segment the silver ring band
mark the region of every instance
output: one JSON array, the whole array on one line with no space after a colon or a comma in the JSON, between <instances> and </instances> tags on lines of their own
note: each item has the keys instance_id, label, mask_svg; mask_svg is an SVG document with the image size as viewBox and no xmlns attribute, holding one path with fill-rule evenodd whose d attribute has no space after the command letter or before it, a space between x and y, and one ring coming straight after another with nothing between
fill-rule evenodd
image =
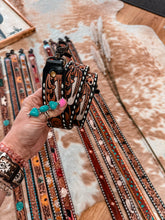
<instances>
[{"instance_id":1,"label":"silver ring band","mask_svg":"<svg viewBox=\"0 0 165 220\"><path fill-rule=\"evenodd\" d=\"M50 116L48 112L47 111L43 113L45 114L47 121L50 117Z\"/></svg>"},{"instance_id":2,"label":"silver ring band","mask_svg":"<svg viewBox=\"0 0 165 220\"><path fill-rule=\"evenodd\" d=\"M50 121L49 120L50 116L48 112L47 111L43 113L45 114L47 121L47 125L49 128L52 127Z\"/></svg>"}]
</instances>

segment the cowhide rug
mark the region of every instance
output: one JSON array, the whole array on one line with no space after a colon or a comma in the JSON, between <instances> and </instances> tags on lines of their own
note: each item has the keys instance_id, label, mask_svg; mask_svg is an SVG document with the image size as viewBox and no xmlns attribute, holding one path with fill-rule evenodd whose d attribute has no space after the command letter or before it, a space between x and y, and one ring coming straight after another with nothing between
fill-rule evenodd
<instances>
[{"instance_id":1,"label":"cowhide rug","mask_svg":"<svg viewBox=\"0 0 165 220\"><path fill-rule=\"evenodd\" d=\"M99 77L99 87L100 91L124 135L141 163L154 186L165 203L165 175L150 149L129 118L110 89L107 77L102 74L94 60L90 49L91 45L96 47L95 43L91 40L90 31L91 22L97 23L97 21L101 16L103 24L103 31L110 47L111 57L111 66L116 82L120 96L128 111L146 138L165 170L165 100L164 96L165 86L165 47L152 29L146 26L136 25L128 25L122 24L116 20L116 15L123 6L123 2L116 0L111 0L107 1L101 0L66 0L60 1L56 0L52 1L42 0L29 0L27 1L18 1L22 4L16 5L31 22L36 28L36 32L32 35L19 41L5 48L0 51L0 56L4 57L5 53L11 49L13 49L17 52L20 48L24 48L25 52L32 48L34 49L41 75L46 59L42 45L42 41L50 38L56 40L60 37L69 36L75 45L83 62L90 66L91 70L98 73ZM56 129L55 132L66 176L77 216L80 216L88 208L99 202L105 201L102 194L76 129L69 131L63 131ZM12 197L4 199L5 201L0 209L0 219L14 220L16 218L14 206L14 199ZM3 131L1 133L1 140L3 136ZM16 4L14 0L10 2ZM2 131L2 124L0 130Z\"/></svg>"}]
</instances>

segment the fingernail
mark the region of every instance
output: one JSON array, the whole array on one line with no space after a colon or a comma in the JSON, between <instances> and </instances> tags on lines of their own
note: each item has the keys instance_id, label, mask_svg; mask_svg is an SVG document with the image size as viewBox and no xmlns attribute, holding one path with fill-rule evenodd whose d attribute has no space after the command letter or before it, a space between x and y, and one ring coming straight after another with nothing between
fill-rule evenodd
<instances>
[{"instance_id":1,"label":"fingernail","mask_svg":"<svg viewBox=\"0 0 165 220\"><path fill-rule=\"evenodd\" d=\"M66 102L67 101L63 98L59 100L59 104L61 108L65 106Z\"/></svg>"}]
</instances>

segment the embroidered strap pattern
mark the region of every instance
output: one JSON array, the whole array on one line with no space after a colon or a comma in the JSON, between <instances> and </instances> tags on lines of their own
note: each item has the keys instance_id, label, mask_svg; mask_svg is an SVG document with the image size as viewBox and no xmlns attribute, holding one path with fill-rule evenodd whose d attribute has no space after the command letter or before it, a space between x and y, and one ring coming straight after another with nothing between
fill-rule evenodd
<instances>
[{"instance_id":1,"label":"embroidered strap pattern","mask_svg":"<svg viewBox=\"0 0 165 220\"><path fill-rule=\"evenodd\" d=\"M28 176L29 172L26 173L27 181L28 181L27 184L29 187L30 195L35 194L35 203L36 207L34 207L34 209L30 207L30 210L32 210L32 217L41 219L41 214L43 213L43 215L45 214L44 211L42 212L40 211L42 210L44 210L44 206L46 204L44 204L40 206L40 201L38 197L37 191L39 183L37 182L35 176L36 178L37 173L35 171L33 164L31 160L29 160L29 165L28 170L29 168L30 170L30 176ZM15 81L15 86L17 93L20 107L25 98L28 93L25 86L21 72L19 64L18 56L12 50L11 55L11 61L13 69L13 77ZM29 181L29 178L32 178L32 185L30 185L31 181ZM29 206L31 203L31 201L30 201L29 202ZM27 169L25 169L25 173L26 171ZM38 212L36 211L37 209L38 211ZM32 198L34 198L33 196ZM24 77L25 79L25 76ZM31 197L30 199L31 200Z\"/></svg>"},{"instance_id":2,"label":"embroidered strap pattern","mask_svg":"<svg viewBox=\"0 0 165 220\"><path fill-rule=\"evenodd\" d=\"M92 103L91 108L91 112L101 132L101 134L106 142L107 146L119 168L124 177L128 187L130 187L129 188L141 211L146 219L156 219L148 204L138 185L125 162L118 148L108 130L108 127L107 127L95 106L94 103Z\"/></svg>"},{"instance_id":3,"label":"embroidered strap pattern","mask_svg":"<svg viewBox=\"0 0 165 220\"><path fill-rule=\"evenodd\" d=\"M17 92L17 94L20 105L20 107L23 102L26 96L25 87L23 83L23 80L19 64L18 58L16 54L15 54L13 50L10 57L11 61L11 63L13 70L13 77L14 79Z\"/></svg>"},{"instance_id":4,"label":"embroidered strap pattern","mask_svg":"<svg viewBox=\"0 0 165 220\"><path fill-rule=\"evenodd\" d=\"M6 59L5 57L4 61L6 72L6 74L8 82L9 89L10 95L10 99L12 107L13 115L14 119L15 118L19 111L19 104L17 96L17 92L16 92L14 80L13 76L13 72L11 64L10 55L11 54L7 54Z\"/></svg>"},{"instance_id":5,"label":"embroidered strap pattern","mask_svg":"<svg viewBox=\"0 0 165 220\"><path fill-rule=\"evenodd\" d=\"M40 174L37 169L36 170L30 160L29 162L29 166L26 170L28 171L25 173L25 177L28 195L29 200L29 204L32 217L32 218L37 219L41 219L41 212L45 217L49 212L50 214L50 211L48 212L49 207L46 206L46 203L41 203L41 208L39 202L43 200L39 200L37 194L37 188L39 192L39 189L46 190L46 187L44 187L45 185L38 182L36 180L38 176L36 175L40 175ZM26 89L24 85L23 79L21 74L20 69L19 63L17 55L12 52L11 59L12 57L11 61L12 65L10 66L12 70L14 82L15 82L15 89L16 89L19 101L20 104L20 102L22 103L24 99L28 93L25 89ZM21 198L21 195L19 195L19 198ZM47 200L48 202L48 197ZM30 173L29 171L30 169ZM32 178L32 182L31 180ZM29 196L30 194L30 198ZM34 196L35 194L35 198ZM32 205L33 203L33 207ZM34 205L35 203L35 207Z\"/></svg>"},{"instance_id":6,"label":"embroidered strap pattern","mask_svg":"<svg viewBox=\"0 0 165 220\"><path fill-rule=\"evenodd\" d=\"M112 114L106 104L102 96L100 95L96 95L95 98L95 102L98 106L101 112L105 118L107 123L111 129L119 144L121 148L129 162L139 180L146 192L148 196L155 208L158 214L162 220L165 219L165 205L160 197L157 192L149 178L144 170L144 169L136 156L131 148L131 147L124 136L119 127Z\"/></svg>"},{"instance_id":7,"label":"embroidered strap pattern","mask_svg":"<svg viewBox=\"0 0 165 220\"><path fill-rule=\"evenodd\" d=\"M49 198L52 208L53 217L57 220L61 220L63 219L62 206L60 202L59 194L58 193L55 179L53 175L53 166L52 168L51 163L49 157L50 157L46 145L45 145L43 150L40 151L39 154L41 162L44 175L47 186L47 187L49 194Z\"/></svg>"},{"instance_id":8,"label":"embroidered strap pattern","mask_svg":"<svg viewBox=\"0 0 165 220\"><path fill-rule=\"evenodd\" d=\"M37 182L36 186L40 203L41 208L41 212L43 212L43 215L45 219L48 218L53 218L51 208L49 201L49 196L48 198L46 183L44 177L40 160L38 153L36 156L35 156L31 159L33 172L33 174L34 172L35 182ZM18 51L20 52L19 59L20 59L21 67L23 75L25 86L27 96L28 95L32 94L33 90L30 76L26 57L22 50Z\"/></svg>"},{"instance_id":9,"label":"embroidered strap pattern","mask_svg":"<svg viewBox=\"0 0 165 220\"><path fill-rule=\"evenodd\" d=\"M20 52L19 56L20 66L21 67L22 75L24 80L24 84L26 91L26 96L30 95L34 92L33 89L30 75L29 70L27 63L27 60L25 55L22 48L21 50L20 48L19 54Z\"/></svg>"},{"instance_id":10,"label":"embroidered strap pattern","mask_svg":"<svg viewBox=\"0 0 165 220\"><path fill-rule=\"evenodd\" d=\"M5 88L4 81L4 80L2 65L1 56L0 58L0 100L1 112L2 116L3 124L4 135L6 135L10 129L10 123L8 111L8 102Z\"/></svg>"},{"instance_id":11,"label":"embroidered strap pattern","mask_svg":"<svg viewBox=\"0 0 165 220\"><path fill-rule=\"evenodd\" d=\"M105 174L97 156L95 150L92 145L90 141L86 131L84 126L84 128L80 129L81 128L77 128L80 135L81 139L86 151L91 164L101 189L107 205L114 220L119 219L117 220L124 219L124 217L123 217L117 201L114 195L110 186L107 178Z\"/></svg>"},{"instance_id":12,"label":"embroidered strap pattern","mask_svg":"<svg viewBox=\"0 0 165 220\"><path fill-rule=\"evenodd\" d=\"M36 90L40 88L41 86L41 81L37 65L36 58L33 52L33 49L30 49L28 53L28 59L30 66L30 75L31 77L34 90Z\"/></svg>"},{"instance_id":13,"label":"embroidered strap pattern","mask_svg":"<svg viewBox=\"0 0 165 220\"><path fill-rule=\"evenodd\" d=\"M62 219L62 217L58 202L59 200L57 199L56 203L53 203L51 199L49 199L53 196L54 198L58 198L57 195L57 191L55 187L53 192L52 187L56 185L52 184L50 176L51 174L50 164L48 160L48 155L47 157L46 152L44 155L45 148L43 147L40 153L39 153L30 160L31 162L32 173L33 173L35 181L36 189L38 193L38 198L40 209L40 214L39 212L40 217L42 215L44 219L50 218L51 219L55 218L56 215L57 219ZM37 67L36 60L34 59L30 59L31 65L32 67L32 64L35 68ZM34 74L38 73L38 69L35 69L35 70ZM28 94L28 89L30 92L30 88L25 87ZM44 168L43 164L45 164L49 167ZM24 53L24 60L26 60L26 57ZM31 83L31 93L33 89ZM38 86L40 82L40 81L37 80ZM33 77L34 81L37 78ZM38 80L39 79L39 75L37 75ZM31 57L35 58L35 55ZM52 191L53 195L50 193ZM28 66L25 68L28 69ZM27 61L26 64L27 66ZM49 184L48 182L49 179Z\"/></svg>"},{"instance_id":14,"label":"embroidered strap pattern","mask_svg":"<svg viewBox=\"0 0 165 220\"><path fill-rule=\"evenodd\" d=\"M10 91L10 96L12 105L13 115L15 119L15 114L17 114L19 110L18 107L17 99L14 86L12 73L11 62L9 58L5 58L4 62L5 64L7 78ZM18 220L21 219L25 220L27 219L26 216L27 216L25 206L25 202L23 192L22 185L21 185L13 190L14 194L14 198L16 206L16 212L17 218ZM8 102L6 94L5 96L4 82L2 79L3 85L2 89L0 92L2 92L3 96L1 99L1 105L2 103L2 98L5 97L4 101L3 99L3 104L5 101L6 105L1 106L2 115L3 121L4 126L9 127L6 129L4 129L4 134L6 135L10 128L10 125L8 113L7 107L8 108L7 102ZM0 72L0 76L1 78L3 74L2 71L2 62L1 65ZM4 108L5 106L5 110Z\"/></svg>"},{"instance_id":15,"label":"embroidered strap pattern","mask_svg":"<svg viewBox=\"0 0 165 220\"><path fill-rule=\"evenodd\" d=\"M127 185L123 179L123 177L116 163L113 158L113 157L106 144L103 137L102 136L96 123L95 120L91 114L90 112L89 115L87 119L87 123L94 138L96 142L98 148L101 154L109 172L111 176L116 188L120 198L127 213L128 217L130 220L134 219L140 219L140 217L137 211L133 201L131 198L129 190L127 186Z\"/></svg>"},{"instance_id":16,"label":"embroidered strap pattern","mask_svg":"<svg viewBox=\"0 0 165 220\"><path fill-rule=\"evenodd\" d=\"M76 215L74 209L71 197L67 183L61 160L60 155L58 148L57 142L55 138L54 132L52 132L51 135L53 135L52 137L48 138L47 142L49 151L49 155L53 154L52 155L52 163L54 170L54 175L56 182L58 191L60 195L61 204L63 209L64 215L67 218L65 219L69 219L73 220L76 219ZM53 130L52 128L51 130Z\"/></svg>"}]
</instances>

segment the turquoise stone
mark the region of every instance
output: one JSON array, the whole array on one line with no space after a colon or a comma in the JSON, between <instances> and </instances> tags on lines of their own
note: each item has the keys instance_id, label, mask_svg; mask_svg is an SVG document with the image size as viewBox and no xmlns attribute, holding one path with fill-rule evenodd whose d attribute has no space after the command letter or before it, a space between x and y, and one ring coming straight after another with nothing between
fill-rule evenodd
<instances>
[{"instance_id":1,"label":"turquoise stone","mask_svg":"<svg viewBox=\"0 0 165 220\"><path fill-rule=\"evenodd\" d=\"M49 106L45 105L41 106L39 109L41 113L42 111L42 113L47 111L49 108Z\"/></svg>"},{"instance_id":2,"label":"turquoise stone","mask_svg":"<svg viewBox=\"0 0 165 220\"><path fill-rule=\"evenodd\" d=\"M9 120L4 120L3 122L4 126L8 126L9 124Z\"/></svg>"},{"instance_id":3,"label":"turquoise stone","mask_svg":"<svg viewBox=\"0 0 165 220\"><path fill-rule=\"evenodd\" d=\"M43 177L39 177L38 179L38 183L42 183L43 181Z\"/></svg>"},{"instance_id":4,"label":"turquoise stone","mask_svg":"<svg viewBox=\"0 0 165 220\"><path fill-rule=\"evenodd\" d=\"M3 85L3 79L0 79L0 87L3 87L4 83Z\"/></svg>"},{"instance_id":5,"label":"turquoise stone","mask_svg":"<svg viewBox=\"0 0 165 220\"><path fill-rule=\"evenodd\" d=\"M24 93L24 89L22 87L19 91L20 94Z\"/></svg>"},{"instance_id":6,"label":"turquoise stone","mask_svg":"<svg viewBox=\"0 0 165 220\"><path fill-rule=\"evenodd\" d=\"M58 104L57 102L51 101L50 100L49 105L52 110L55 110L57 108Z\"/></svg>"},{"instance_id":7,"label":"turquoise stone","mask_svg":"<svg viewBox=\"0 0 165 220\"><path fill-rule=\"evenodd\" d=\"M39 116L39 112L37 108L32 108L32 109L29 114L31 116L38 117Z\"/></svg>"},{"instance_id":8,"label":"turquoise stone","mask_svg":"<svg viewBox=\"0 0 165 220\"><path fill-rule=\"evenodd\" d=\"M21 211L22 210L24 206L22 202L17 202L16 207L18 211Z\"/></svg>"}]
</instances>

